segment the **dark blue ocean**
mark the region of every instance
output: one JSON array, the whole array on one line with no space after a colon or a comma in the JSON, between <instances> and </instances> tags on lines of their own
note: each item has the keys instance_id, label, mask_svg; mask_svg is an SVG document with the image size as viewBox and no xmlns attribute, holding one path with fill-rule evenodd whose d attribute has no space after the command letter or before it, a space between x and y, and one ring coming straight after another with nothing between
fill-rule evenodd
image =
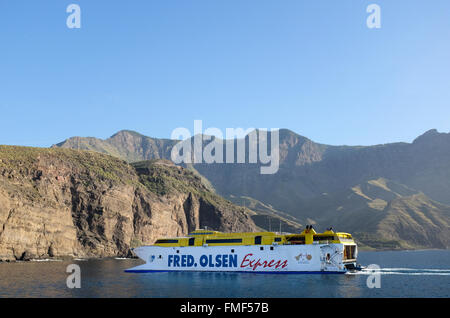
<instances>
[{"instance_id":1,"label":"dark blue ocean","mask_svg":"<svg viewBox=\"0 0 450 318\"><path fill-rule=\"evenodd\" d=\"M140 265L142 261L135 259L115 259L5 263L0 263L0 297L162 297L166 298L251 297L263 298L268 297L383 297L450 297L450 250L428 250L424 251L402 251L360 252L357 261L363 265L377 264L381 269L375 272L364 272L357 274L288 274L284 275L239 273L190 273L186 272L158 273L125 273L124 269ZM81 288L69 289L66 284L66 280L70 273L66 273L68 264L79 264L81 271L80 279ZM370 274L376 274L380 288L368 288L367 281Z\"/></svg>"}]
</instances>

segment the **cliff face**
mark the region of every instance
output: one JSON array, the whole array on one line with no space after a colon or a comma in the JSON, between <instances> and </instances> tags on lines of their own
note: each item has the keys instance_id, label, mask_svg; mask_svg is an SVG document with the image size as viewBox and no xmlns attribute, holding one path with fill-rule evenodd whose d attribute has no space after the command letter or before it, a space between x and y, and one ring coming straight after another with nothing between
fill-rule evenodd
<instances>
[{"instance_id":1,"label":"cliff face","mask_svg":"<svg viewBox=\"0 0 450 318\"><path fill-rule=\"evenodd\" d=\"M157 237L184 235L189 231L205 226L223 231L254 231L256 227L244 208L236 206L211 192L201 184L200 179L187 170L167 163L155 162L142 164L136 169L122 160L98 153L65 149L44 149L21 147L0 146L0 260L10 260L58 256L87 257L123 256L129 255L129 248L144 244L152 244Z\"/></svg>"}]
</instances>

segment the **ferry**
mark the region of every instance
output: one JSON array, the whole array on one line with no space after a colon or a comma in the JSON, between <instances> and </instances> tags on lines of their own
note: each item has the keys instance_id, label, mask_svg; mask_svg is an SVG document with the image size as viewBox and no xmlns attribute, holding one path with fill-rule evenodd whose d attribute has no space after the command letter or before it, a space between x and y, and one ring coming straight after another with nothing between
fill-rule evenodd
<instances>
[{"instance_id":1,"label":"ferry","mask_svg":"<svg viewBox=\"0 0 450 318\"><path fill-rule=\"evenodd\" d=\"M152 246L142 246L131 250L132 252L147 263L125 270L127 272L205 271L265 273L344 273L361 269L357 262L357 246L350 233L334 232L331 227L322 233L317 233L309 224L300 234L289 234L270 232L260 232L226 233L204 229L196 230L183 237L166 238L158 239Z\"/></svg>"}]
</instances>

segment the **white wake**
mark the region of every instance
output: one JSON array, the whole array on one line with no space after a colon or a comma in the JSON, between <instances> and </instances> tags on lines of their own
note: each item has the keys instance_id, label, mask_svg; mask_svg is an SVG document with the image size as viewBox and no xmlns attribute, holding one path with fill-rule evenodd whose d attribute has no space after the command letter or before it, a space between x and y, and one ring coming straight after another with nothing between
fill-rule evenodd
<instances>
[{"instance_id":1,"label":"white wake","mask_svg":"<svg viewBox=\"0 0 450 318\"><path fill-rule=\"evenodd\" d=\"M450 276L450 269L429 269L407 268L388 268L372 269L364 268L360 271L346 273L352 275L371 275L375 274L386 275L427 275L446 276Z\"/></svg>"}]
</instances>

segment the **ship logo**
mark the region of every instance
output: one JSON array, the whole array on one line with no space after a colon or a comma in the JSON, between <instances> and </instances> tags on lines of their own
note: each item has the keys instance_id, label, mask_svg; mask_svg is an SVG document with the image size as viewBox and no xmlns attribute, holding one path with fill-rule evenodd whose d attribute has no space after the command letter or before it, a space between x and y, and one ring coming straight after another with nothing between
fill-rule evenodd
<instances>
[{"instance_id":1,"label":"ship logo","mask_svg":"<svg viewBox=\"0 0 450 318\"><path fill-rule=\"evenodd\" d=\"M295 256L295 259L300 263L306 263L312 259L312 255L310 254L304 253L306 254L302 253L298 254L300 255Z\"/></svg>"}]
</instances>

